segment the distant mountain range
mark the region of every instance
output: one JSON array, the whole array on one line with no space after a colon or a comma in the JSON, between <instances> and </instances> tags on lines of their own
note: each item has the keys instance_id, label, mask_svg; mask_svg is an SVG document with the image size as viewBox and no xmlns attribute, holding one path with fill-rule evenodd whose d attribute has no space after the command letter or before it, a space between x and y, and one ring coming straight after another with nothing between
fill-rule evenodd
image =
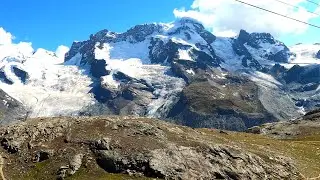
<instances>
[{"instance_id":1,"label":"distant mountain range","mask_svg":"<svg viewBox=\"0 0 320 180\"><path fill-rule=\"evenodd\" d=\"M23 51L19 46L12 46L0 45L0 84L2 103L0 109L3 110L1 123L9 123L26 116L35 117L94 115L104 115L108 114L145 116L158 118L184 125L195 127L210 127L242 131L248 128L265 123L297 118L307 111L320 107L319 83L320 79L320 44L308 45L299 44L292 47L288 47L268 33L249 33L244 30L240 31L238 36L233 38L217 37L205 29L203 25L197 21L189 18L183 18L168 24L161 23L138 25L123 33L117 33L107 30L103 30L90 36L88 40L80 42L74 42L64 60L58 57L55 53L40 49L36 51ZM15 110L10 112L6 111L8 98L12 99ZM6 113L13 114L15 118L9 120L5 119Z\"/></svg>"}]
</instances>

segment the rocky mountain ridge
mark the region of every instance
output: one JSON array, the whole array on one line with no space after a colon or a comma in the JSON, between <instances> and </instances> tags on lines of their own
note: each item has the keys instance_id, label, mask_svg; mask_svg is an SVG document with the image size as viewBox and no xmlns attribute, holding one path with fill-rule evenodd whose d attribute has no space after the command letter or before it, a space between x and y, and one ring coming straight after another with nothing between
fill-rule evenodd
<instances>
[{"instance_id":1,"label":"rocky mountain ridge","mask_svg":"<svg viewBox=\"0 0 320 180\"><path fill-rule=\"evenodd\" d=\"M59 61L54 53L47 52L37 53L2 59L3 67L2 80L0 87L11 96L17 99L31 111L31 117L69 115L98 115L107 114L144 116L155 117L193 127L213 127L217 128L244 131L249 127L286 119L297 118L302 114L319 106L320 98L317 92L320 76L319 65L307 65L302 62L318 63L316 55L320 48L316 45L310 46L297 45L291 49L267 33L251 33L241 30L238 37L232 38L217 37L205 29L201 23L189 18L182 18L173 23L163 24L152 24L138 25L123 33L115 33L108 30L103 30L91 36L89 40L73 43L63 63L53 63ZM47 59L51 59L51 63L43 63ZM54 106L58 101L62 107ZM38 68L30 68L36 64Z\"/></svg>"}]
</instances>

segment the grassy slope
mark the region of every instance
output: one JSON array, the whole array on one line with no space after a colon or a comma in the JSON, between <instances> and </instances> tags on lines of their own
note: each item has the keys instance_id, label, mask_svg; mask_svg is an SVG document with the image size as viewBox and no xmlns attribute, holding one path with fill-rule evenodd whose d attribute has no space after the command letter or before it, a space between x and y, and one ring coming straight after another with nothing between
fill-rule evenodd
<instances>
[{"instance_id":1,"label":"grassy slope","mask_svg":"<svg viewBox=\"0 0 320 180\"><path fill-rule=\"evenodd\" d=\"M66 178L66 180L86 180L90 179L101 180L110 180L108 179L117 180L148 180L148 178L136 177L132 177L128 175L120 174L113 174L105 172L105 171L94 164L90 164L91 167L81 167L79 171L74 175L70 177ZM37 163L33 169L26 174L19 177L12 177L15 179L33 180L38 179L36 180L44 179L42 180L50 179L54 179L56 178L55 174L50 173L46 173L47 170L51 170L52 161L51 163L49 159L48 161ZM96 166L97 167L92 167L92 166Z\"/></svg>"},{"instance_id":2,"label":"grassy slope","mask_svg":"<svg viewBox=\"0 0 320 180\"><path fill-rule=\"evenodd\" d=\"M244 133L230 132L222 133L218 130L206 129L193 129L186 127L177 126L162 122L148 119L140 119L143 121L161 128L168 127L171 131L165 130L168 140L182 146L201 146L201 141L214 145L220 144L238 147L258 155L266 161L276 161L268 158L272 155L277 154L289 157L296 163L302 175L306 177L317 177L320 173L320 131L304 129L302 135L289 140L282 140L276 139L262 135ZM135 147L136 143L149 148L160 148L159 144L148 136L137 139L136 137L124 136L118 133L108 130L109 126L104 126L105 120L99 120L92 123L81 123L72 129L73 136L82 137L95 137L108 135L115 139L117 138L122 139L122 143L129 149L139 148L140 146ZM61 161L61 157L56 157L40 163L31 164L26 173L13 174L16 172L21 172L21 169L15 169L16 167L8 165L5 174L13 179L55 179L57 168L64 164ZM93 159L87 163L73 176L69 179L125 179L145 179L147 178L131 177L124 175L109 174L105 172L97 166ZM58 139L50 144L57 147L64 146L63 139Z\"/></svg>"},{"instance_id":3,"label":"grassy slope","mask_svg":"<svg viewBox=\"0 0 320 180\"><path fill-rule=\"evenodd\" d=\"M208 138L214 138L218 139L222 143L228 143L238 145L238 146L261 156L261 157L266 156L270 153L274 154L275 153L282 154L283 156L290 157L296 163L302 174L305 178L318 177L320 174L320 132L318 131L306 136L301 136L293 139L287 140L274 139L266 136L253 134L241 133L228 132L228 134L222 134L215 130L202 129L202 131L206 132Z\"/></svg>"}]
</instances>

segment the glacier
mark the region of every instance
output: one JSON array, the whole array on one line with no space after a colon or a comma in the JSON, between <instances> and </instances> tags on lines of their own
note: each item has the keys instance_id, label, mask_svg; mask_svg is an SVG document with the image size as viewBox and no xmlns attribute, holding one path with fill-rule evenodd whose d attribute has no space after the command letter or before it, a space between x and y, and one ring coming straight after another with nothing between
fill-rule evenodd
<instances>
[{"instance_id":1,"label":"glacier","mask_svg":"<svg viewBox=\"0 0 320 180\"><path fill-rule=\"evenodd\" d=\"M319 83L309 84L286 82L289 72L296 65L303 67L303 75L314 70L320 62L315 56L320 49L320 44L308 45L299 44L291 47L287 47L267 33L247 33L243 31L235 38L217 37L209 32L198 22L189 18L183 18L174 22L146 24L136 26L123 33L115 33L107 30L103 30L90 36L90 40L74 42L70 50L65 54L52 52L40 48L35 51L30 43L25 42L0 45L0 89L4 90L7 94L24 104L31 117L72 116L77 116L91 108L103 104L114 110L116 115L127 111L134 115L141 115L159 118L166 118L173 107L179 100L184 89L194 82L209 80L212 85L221 88L227 87L231 84L225 83L220 87L219 82L227 81L231 75L247 78L258 86L259 99L266 110L278 119L289 118L294 118L317 105L319 88L301 92L295 89L306 89ZM95 87L99 93L106 93L106 101L101 103L94 92ZM121 110L124 106L122 101L129 104L134 101L134 105ZM99 68L97 75L92 73ZM138 97L146 95L142 100Z\"/></svg>"}]
</instances>

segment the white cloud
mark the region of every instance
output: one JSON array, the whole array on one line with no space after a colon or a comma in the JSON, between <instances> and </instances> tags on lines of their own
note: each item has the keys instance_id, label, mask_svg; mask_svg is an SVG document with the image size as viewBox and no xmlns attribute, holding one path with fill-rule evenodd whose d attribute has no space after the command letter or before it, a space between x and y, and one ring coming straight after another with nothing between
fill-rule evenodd
<instances>
[{"instance_id":1,"label":"white cloud","mask_svg":"<svg viewBox=\"0 0 320 180\"><path fill-rule=\"evenodd\" d=\"M12 37L11 33L7 32L1 27L0 28L0 45L9 44L13 43L12 42L13 36Z\"/></svg>"},{"instance_id":2,"label":"white cloud","mask_svg":"<svg viewBox=\"0 0 320 180\"><path fill-rule=\"evenodd\" d=\"M12 41L14 38L14 36L10 33L6 31L1 27L0 28L0 60L1 60L6 57L27 57L32 55L33 53L32 43L28 42L24 42L14 43Z\"/></svg>"},{"instance_id":3,"label":"white cloud","mask_svg":"<svg viewBox=\"0 0 320 180\"><path fill-rule=\"evenodd\" d=\"M69 51L69 47L62 45L60 45L57 49L55 53L58 58L64 58L66 53Z\"/></svg>"},{"instance_id":4,"label":"white cloud","mask_svg":"<svg viewBox=\"0 0 320 180\"><path fill-rule=\"evenodd\" d=\"M0 28L0 60L1 60L6 57L30 57L34 55L34 50L31 42L25 42L13 43L12 41L15 37L10 33L6 31L1 27ZM59 63L64 61L64 57L65 53L69 51L69 47L61 45L57 49L55 53L58 58L59 62ZM41 48L37 49L38 54L40 52L49 52L45 54L52 54L54 53Z\"/></svg>"},{"instance_id":5,"label":"white cloud","mask_svg":"<svg viewBox=\"0 0 320 180\"><path fill-rule=\"evenodd\" d=\"M175 9L173 14L177 17L192 17L202 22L208 29L212 30L215 35L232 36L239 33L240 29L244 29L250 32L268 32L276 36L289 33L294 34L300 34L304 32L309 28L307 25L272 14L240 3L234 0L194 0L190 10L180 9ZM296 8L282 4L274 0L241 0L244 2L248 3L294 18L307 22L320 16L306 12L308 11L304 8L296 9ZM306 0L282 0L289 4L298 6ZM320 8L314 11L319 12Z\"/></svg>"}]
</instances>

